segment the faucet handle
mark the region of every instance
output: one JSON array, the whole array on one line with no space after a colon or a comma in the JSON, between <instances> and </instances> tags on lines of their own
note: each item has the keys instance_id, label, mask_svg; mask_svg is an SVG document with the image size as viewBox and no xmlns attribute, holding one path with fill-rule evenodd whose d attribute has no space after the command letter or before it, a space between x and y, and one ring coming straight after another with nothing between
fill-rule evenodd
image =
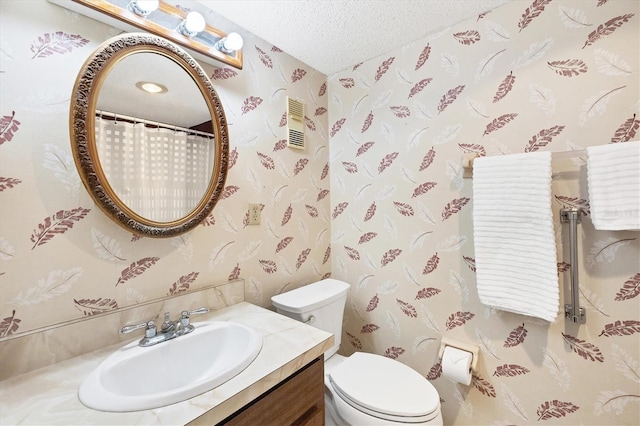
<instances>
[{"instance_id":1,"label":"faucet handle","mask_svg":"<svg viewBox=\"0 0 640 426\"><path fill-rule=\"evenodd\" d=\"M209 312L209 308L207 307L202 307L197 309L189 311L182 311L180 321L184 327L188 326L189 324L189 319L191 315L205 314L205 313Z\"/></svg>"},{"instance_id":2,"label":"faucet handle","mask_svg":"<svg viewBox=\"0 0 640 426\"><path fill-rule=\"evenodd\" d=\"M193 315L204 314L210 311L208 307L202 307L197 309L189 311L183 311L182 314L183 315L186 313L188 316Z\"/></svg>"},{"instance_id":3,"label":"faucet handle","mask_svg":"<svg viewBox=\"0 0 640 426\"><path fill-rule=\"evenodd\" d=\"M154 337L156 334L156 328L155 323L152 319L151 321L146 322L135 325L131 325L123 327L119 331L120 334L126 334L145 327L145 337Z\"/></svg>"}]
</instances>

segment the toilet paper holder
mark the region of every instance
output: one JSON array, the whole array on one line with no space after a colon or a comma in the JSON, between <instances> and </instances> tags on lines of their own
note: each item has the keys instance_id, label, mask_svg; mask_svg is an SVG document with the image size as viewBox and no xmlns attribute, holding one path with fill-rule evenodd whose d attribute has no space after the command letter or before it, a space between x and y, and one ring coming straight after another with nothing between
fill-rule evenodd
<instances>
[{"instance_id":1,"label":"toilet paper holder","mask_svg":"<svg viewBox=\"0 0 640 426\"><path fill-rule=\"evenodd\" d=\"M442 337L438 357L441 362L443 355L446 346L452 347L461 350L469 352L472 354L471 370L474 374L477 370L477 366L479 355L479 347L473 344L465 342L458 341L447 337Z\"/></svg>"}]
</instances>

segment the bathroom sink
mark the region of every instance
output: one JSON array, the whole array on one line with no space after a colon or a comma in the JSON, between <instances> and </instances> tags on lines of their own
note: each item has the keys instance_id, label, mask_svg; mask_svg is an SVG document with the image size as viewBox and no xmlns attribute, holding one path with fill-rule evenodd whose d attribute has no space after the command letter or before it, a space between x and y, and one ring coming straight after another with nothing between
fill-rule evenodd
<instances>
[{"instance_id":1,"label":"bathroom sink","mask_svg":"<svg viewBox=\"0 0 640 426\"><path fill-rule=\"evenodd\" d=\"M262 348L262 337L257 331L238 323L218 321L194 323L195 330L190 333L150 347L139 347L138 341L125 345L112 354L93 370L81 385L79 391L79 398L83 404L96 410L118 412L134 411L155 408L186 400L217 387L235 376L252 363Z\"/></svg>"}]
</instances>

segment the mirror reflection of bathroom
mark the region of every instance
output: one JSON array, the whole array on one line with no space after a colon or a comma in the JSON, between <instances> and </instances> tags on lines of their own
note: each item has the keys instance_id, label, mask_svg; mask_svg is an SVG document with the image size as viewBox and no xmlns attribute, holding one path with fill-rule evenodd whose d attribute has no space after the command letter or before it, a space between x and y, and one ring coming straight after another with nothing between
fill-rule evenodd
<instances>
[{"instance_id":1,"label":"mirror reflection of bathroom","mask_svg":"<svg viewBox=\"0 0 640 426\"><path fill-rule=\"evenodd\" d=\"M215 144L210 112L200 90L189 74L177 63L164 55L144 52L127 55L111 68L100 89L95 113L96 129L95 134L100 164L116 195L131 209L144 218L158 222L171 222L188 215L200 202L209 185L215 157Z\"/></svg>"}]
</instances>

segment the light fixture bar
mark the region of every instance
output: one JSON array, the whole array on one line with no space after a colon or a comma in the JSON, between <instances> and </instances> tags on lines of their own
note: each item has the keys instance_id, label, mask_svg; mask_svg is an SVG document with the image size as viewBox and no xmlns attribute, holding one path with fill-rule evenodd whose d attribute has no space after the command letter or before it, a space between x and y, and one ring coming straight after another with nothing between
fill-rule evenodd
<instances>
[{"instance_id":1,"label":"light fixture bar","mask_svg":"<svg viewBox=\"0 0 640 426\"><path fill-rule=\"evenodd\" d=\"M223 51L215 47L216 43L225 38L227 34L205 23L204 29L200 32L191 36L182 34L178 29L182 22L186 20L188 12L165 1L159 0L159 7L145 17L137 15L129 7L130 0L47 0L50 2L126 31L135 31L142 30L165 38L189 50L195 58L217 65L212 59L239 69L243 68L243 58L242 49Z\"/></svg>"}]
</instances>

